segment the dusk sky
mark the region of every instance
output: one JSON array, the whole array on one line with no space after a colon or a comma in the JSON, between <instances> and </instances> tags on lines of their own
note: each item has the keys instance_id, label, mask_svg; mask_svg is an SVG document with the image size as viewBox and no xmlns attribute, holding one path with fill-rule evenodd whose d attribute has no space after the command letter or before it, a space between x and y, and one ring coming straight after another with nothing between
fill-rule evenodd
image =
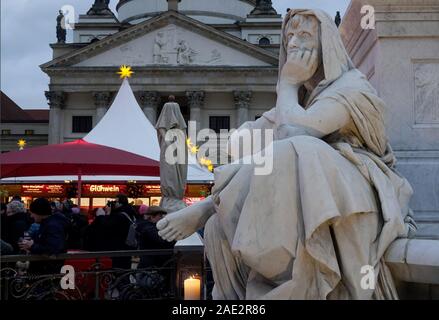
<instances>
[{"instance_id":1,"label":"dusk sky","mask_svg":"<svg viewBox=\"0 0 439 320\"><path fill-rule=\"evenodd\" d=\"M5 93L22 108L48 108L44 93L48 88L49 78L40 70L39 65L51 60L51 49L48 44L56 42L56 19L59 9L65 5L71 5L75 8L76 16L83 14L90 8L94 1L88 0L1 0L1 90ZM320 8L335 16L336 11L340 11L343 15L351 0L273 0L273 5L279 13L284 14L287 8ZM115 13L116 0L111 0L111 8ZM72 35L69 29L68 34L68 42L71 41Z\"/></svg>"}]
</instances>

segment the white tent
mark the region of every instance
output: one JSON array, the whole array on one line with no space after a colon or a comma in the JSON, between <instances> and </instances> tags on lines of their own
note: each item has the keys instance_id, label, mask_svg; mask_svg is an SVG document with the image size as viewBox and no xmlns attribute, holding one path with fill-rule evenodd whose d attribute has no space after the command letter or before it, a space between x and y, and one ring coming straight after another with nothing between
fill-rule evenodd
<instances>
[{"instance_id":1,"label":"white tent","mask_svg":"<svg viewBox=\"0 0 439 320\"><path fill-rule=\"evenodd\" d=\"M82 138L89 142L115 148L133 153L159 161L160 159L160 149L156 130L141 109L135 97L127 79L125 79L111 106L105 115L89 134ZM200 182L210 182L214 180L213 174L199 164L193 155L189 155L188 175L187 180L189 183ZM83 181L159 181L159 177L127 176L82 176ZM72 176L51 176L49 177L26 177L2 179L1 182L29 182L59 182L67 180L77 180Z\"/></svg>"},{"instance_id":2,"label":"white tent","mask_svg":"<svg viewBox=\"0 0 439 320\"><path fill-rule=\"evenodd\" d=\"M124 79L121 87L111 106L105 115L95 127L84 139L89 142L97 144L104 145L123 150L156 160L160 162L160 149L158 141L156 129L147 118L139 106L127 79ZM198 164L194 156L190 154L189 159L188 176L187 178L188 182L200 181L201 182L213 181L213 174Z\"/></svg>"}]
</instances>

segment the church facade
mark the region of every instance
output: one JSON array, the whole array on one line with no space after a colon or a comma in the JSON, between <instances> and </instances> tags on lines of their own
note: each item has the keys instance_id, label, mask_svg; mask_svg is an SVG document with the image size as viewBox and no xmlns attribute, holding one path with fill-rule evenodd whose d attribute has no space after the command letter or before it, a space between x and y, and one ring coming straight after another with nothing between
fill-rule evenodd
<instances>
[{"instance_id":1,"label":"church facade","mask_svg":"<svg viewBox=\"0 0 439 320\"><path fill-rule=\"evenodd\" d=\"M81 15L75 27L72 43L67 43L59 38L58 43L50 45L53 49L53 59L40 67L50 78L49 89L46 93L50 109L49 143L61 143L81 138L94 127L105 114L120 85L120 80L116 73L120 65L130 65L135 73L129 81L146 116L154 125L164 103L169 95L175 95L186 121L191 120L197 122L197 129L210 128L216 131L235 128L249 120L254 120L275 105L279 45L282 18L273 8L270 1L236 0L209 1L191 0L180 1L175 0L122 0L118 2L116 15L108 8L109 1L96 1L85 15Z\"/></svg>"}]
</instances>

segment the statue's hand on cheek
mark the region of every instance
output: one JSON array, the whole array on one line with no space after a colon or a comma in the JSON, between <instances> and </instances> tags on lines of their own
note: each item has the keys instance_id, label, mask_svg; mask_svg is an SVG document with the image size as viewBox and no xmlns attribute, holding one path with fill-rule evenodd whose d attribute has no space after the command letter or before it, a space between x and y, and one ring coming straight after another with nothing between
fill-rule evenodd
<instances>
[{"instance_id":1,"label":"statue's hand on cheek","mask_svg":"<svg viewBox=\"0 0 439 320\"><path fill-rule=\"evenodd\" d=\"M298 49L293 51L289 54L286 62L282 69L281 74L281 80L288 83L292 85L301 85L312 78L318 68L318 54L317 50L313 49L311 51L307 49L301 50Z\"/></svg>"}]
</instances>

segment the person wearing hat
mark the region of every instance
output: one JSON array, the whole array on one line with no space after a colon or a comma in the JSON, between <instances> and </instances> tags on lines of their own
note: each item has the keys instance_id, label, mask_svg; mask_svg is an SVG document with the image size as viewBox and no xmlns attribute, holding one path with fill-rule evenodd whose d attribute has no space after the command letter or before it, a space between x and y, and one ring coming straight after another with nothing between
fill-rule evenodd
<instances>
[{"instance_id":1,"label":"person wearing hat","mask_svg":"<svg viewBox=\"0 0 439 320\"><path fill-rule=\"evenodd\" d=\"M19 239L23 237L25 232L27 231L31 223L30 218L23 203L16 200L12 200L6 207L6 215L3 220L2 225L4 222L4 229L1 235L3 240L12 245L14 254L19 252L18 243Z\"/></svg>"},{"instance_id":2,"label":"person wearing hat","mask_svg":"<svg viewBox=\"0 0 439 320\"><path fill-rule=\"evenodd\" d=\"M175 242L169 242L162 239L158 234L158 230L156 226L157 222L166 216L167 212L164 208L157 206L151 206L146 213L143 221L138 224L137 229L139 236L139 246L140 250L150 250L171 249L175 246ZM162 256L142 256L140 261L139 268L156 267L162 267L163 265L170 257L166 255Z\"/></svg>"},{"instance_id":3,"label":"person wearing hat","mask_svg":"<svg viewBox=\"0 0 439 320\"><path fill-rule=\"evenodd\" d=\"M51 203L46 198L38 198L31 203L30 208L30 212L32 217L36 223L40 224L40 228L37 236L32 240L24 240L18 244L20 249L32 254L43 255L58 255L66 252L66 235L69 222L61 213L52 213ZM30 268L33 272L42 274L51 273L59 273L63 263L62 261L56 261L44 262L32 262Z\"/></svg>"},{"instance_id":4,"label":"person wearing hat","mask_svg":"<svg viewBox=\"0 0 439 320\"><path fill-rule=\"evenodd\" d=\"M144 204L142 204L135 209L137 214L136 222L137 224L140 223L145 220L147 216L146 215L147 211L149 210L149 206Z\"/></svg>"}]
</instances>

